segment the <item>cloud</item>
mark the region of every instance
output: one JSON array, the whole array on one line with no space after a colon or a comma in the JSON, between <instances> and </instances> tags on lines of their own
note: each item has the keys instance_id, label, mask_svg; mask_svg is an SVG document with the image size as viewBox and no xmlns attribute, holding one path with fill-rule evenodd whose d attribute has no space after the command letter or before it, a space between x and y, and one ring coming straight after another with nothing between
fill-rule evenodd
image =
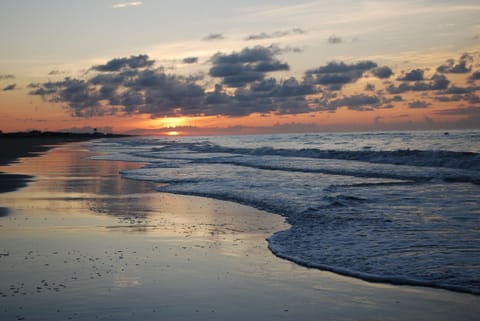
<instances>
[{"instance_id":1,"label":"cloud","mask_svg":"<svg viewBox=\"0 0 480 321\"><path fill-rule=\"evenodd\" d=\"M469 79L472 80L480 80L480 70L478 71L473 72Z\"/></svg>"},{"instance_id":2,"label":"cloud","mask_svg":"<svg viewBox=\"0 0 480 321\"><path fill-rule=\"evenodd\" d=\"M329 102L327 106L328 110L332 110L341 107L346 107L352 110L363 111L372 110L372 109L380 106L381 101L378 96L373 96L361 94L354 95L345 97L335 100Z\"/></svg>"},{"instance_id":3,"label":"cloud","mask_svg":"<svg viewBox=\"0 0 480 321\"><path fill-rule=\"evenodd\" d=\"M15 89L16 88L16 84L12 84L8 85L1 90L5 91L10 91Z\"/></svg>"},{"instance_id":4,"label":"cloud","mask_svg":"<svg viewBox=\"0 0 480 321\"><path fill-rule=\"evenodd\" d=\"M474 87L467 88L454 86L451 86L451 87L445 90L444 93L447 94L454 94L456 95L465 94L476 91L478 89Z\"/></svg>"},{"instance_id":5,"label":"cloud","mask_svg":"<svg viewBox=\"0 0 480 321\"><path fill-rule=\"evenodd\" d=\"M309 106L306 96L307 96L318 92L313 86L299 81L293 77L281 82L272 78L252 83L249 88L238 88L233 95L228 95L221 84L216 86L214 92L207 93L205 101L205 106L209 112L213 115L217 114L233 116L245 116L254 113L266 114L270 113L279 114L294 114L307 113L313 111Z\"/></svg>"},{"instance_id":6,"label":"cloud","mask_svg":"<svg viewBox=\"0 0 480 321\"><path fill-rule=\"evenodd\" d=\"M426 108L432 105L429 103L424 101L416 100L418 101L413 101L408 103L408 107L411 108L417 109L422 108Z\"/></svg>"},{"instance_id":7,"label":"cloud","mask_svg":"<svg viewBox=\"0 0 480 321\"><path fill-rule=\"evenodd\" d=\"M397 94L406 92L411 91L418 91L416 92L425 91L445 90L449 87L450 82L444 75L434 74L430 80L430 82L420 81L415 82L412 84L408 82L404 82L397 86L393 85L393 84L387 87L387 91L392 94ZM412 78L412 79L418 76L418 75L414 76L408 76ZM423 80L423 71L421 77Z\"/></svg>"},{"instance_id":8,"label":"cloud","mask_svg":"<svg viewBox=\"0 0 480 321\"><path fill-rule=\"evenodd\" d=\"M216 34L210 34L203 38L204 41L210 41L223 40L224 38L223 34L219 33L214 33Z\"/></svg>"},{"instance_id":9,"label":"cloud","mask_svg":"<svg viewBox=\"0 0 480 321\"><path fill-rule=\"evenodd\" d=\"M133 2L129 2L113 4L112 7L112 8L116 9L120 8L133 7L141 6L143 3L140 1L135 1Z\"/></svg>"},{"instance_id":10,"label":"cloud","mask_svg":"<svg viewBox=\"0 0 480 321\"><path fill-rule=\"evenodd\" d=\"M91 68L94 70L104 72L111 72L118 71L124 68L133 68L131 69L150 67L154 64L154 61L149 59L148 55L140 55L136 56L131 56L128 58L116 58L109 61L103 65L98 65Z\"/></svg>"},{"instance_id":11,"label":"cloud","mask_svg":"<svg viewBox=\"0 0 480 321\"><path fill-rule=\"evenodd\" d=\"M199 58L197 57L187 57L182 60L182 62L185 64L193 64L198 63Z\"/></svg>"},{"instance_id":12,"label":"cloud","mask_svg":"<svg viewBox=\"0 0 480 321\"><path fill-rule=\"evenodd\" d=\"M257 34L253 34L248 36L243 40L251 41L252 40L261 40L268 39L281 38L292 35L298 35L305 34L304 30L300 28L292 28L294 29L283 31L275 31L271 33L262 32Z\"/></svg>"},{"instance_id":13,"label":"cloud","mask_svg":"<svg viewBox=\"0 0 480 321\"><path fill-rule=\"evenodd\" d=\"M331 44L338 44L343 42L342 38L337 36L333 34L334 35L331 35L328 39L328 43Z\"/></svg>"},{"instance_id":14,"label":"cloud","mask_svg":"<svg viewBox=\"0 0 480 321\"><path fill-rule=\"evenodd\" d=\"M390 78L393 74L393 72L391 68L387 66L381 66L383 67L378 67L373 69L372 72L375 77L383 79Z\"/></svg>"},{"instance_id":15,"label":"cloud","mask_svg":"<svg viewBox=\"0 0 480 321\"><path fill-rule=\"evenodd\" d=\"M390 78L394 72L387 66L380 67L371 60L348 63L340 61L328 63L317 68L307 70L301 78L292 77L282 73L282 80L273 76L275 72L289 70L290 66L279 58L287 49L276 46L256 46L226 53L218 52L205 61L209 66L208 74L180 75L156 65L147 55L114 58L104 64L92 66L81 78L64 78L63 80L29 84L30 94L40 96L47 101L62 104L76 117L88 117L110 115L147 115L153 118L169 116L220 116L239 117L255 114L293 115L314 112L336 112L340 107L361 112L393 107L402 101L411 108L429 108L432 101L462 101L474 105L480 104L480 97L476 95L477 86L461 87L451 85L444 73L437 73L426 79L421 68L402 74L401 79L411 79L399 82L393 78L383 83L371 78L374 82L359 84L356 88L365 88L364 93L342 96L340 90L345 85L355 83L364 76L371 74L380 79ZM198 63L198 57L185 57L183 63ZM401 96L406 91L418 92L413 99Z\"/></svg>"},{"instance_id":16,"label":"cloud","mask_svg":"<svg viewBox=\"0 0 480 321\"><path fill-rule=\"evenodd\" d=\"M465 52L460 58L458 64L455 64L455 60L451 59L447 60L446 64L442 65L437 68L437 72L444 73L451 73L460 74L467 73L471 72L472 68L470 64L470 66L467 66L467 64L472 62L473 61L473 57Z\"/></svg>"},{"instance_id":17,"label":"cloud","mask_svg":"<svg viewBox=\"0 0 480 321\"><path fill-rule=\"evenodd\" d=\"M67 73L65 71L57 70L53 70L49 72L48 75L59 75Z\"/></svg>"},{"instance_id":18,"label":"cloud","mask_svg":"<svg viewBox=\"0 0 480 321\"><path fill-rule=\"evenodd\" d=\"M424 80L424 70L420 69L415 69L408 72L401 77L397 78L397 80L402 81L420 81Z\"/></svg>"},{"instance_id":19,"label":"cloud","mask_svg":"<svg viewBox=\"0 0 480 321\"><path fill-rule=\"evenodd\" d=\"M364 72L377 67L377 64L372 61L362 61L350 64L346 64L343 62L337 62L333 61L324 66L314 69L309 70L305 73L307 77L311 77L314 83L321 85L331 86L331 90L336 90L341 89L342 86L349 83L353 83L363 76Z\"/></svg>"},{"instance_id":20,"label":"cloud","mask_svg":"<svg viewBox=\"0 0 480 321\"><path fill-rule=\"evenodd\" d=\"M234 52L229 54L217 53L211 58L212 66L209 71L209 76L216 78L223 78L223 84L234 88L242 87L250 83L263 80L265 77L266 73L285 70L289 70L289 65L278 60L274 57L282 50L273 46L267 47L258 46L251 48L245 48L239 52Z\"/></svg>"},{"instance_id":21,"label":"cloud","mask_svg":"<svg viewBox=\"0 0 480 321\"><path fill-rule=\"evenodd\" d=\"M288 69L288 65L276 59L275 55L282 51L277 48L257 46L228 54L216 54L210 60L212 66L210 73L214 79L221 78L221 83L216 84L214 91L208 91L197 83L204 78L167 74L163 68L153 68L154 63L146 55L134 56L127 58L115 58L103 65L93 66L85 79L66 78L61 81L51 81L40 84L30 84L31 95L38 95L51 102L64 103L75 117L89 117L116 114L132 115L137 114L146 114L152 117L176 116L221 115L237 117L255 113L294 114L312 112L307 97L319 91L313 84L300 81L292 77L280 82L273 78L265 79L268 73ZM233 93L231 88L237 88Z\"/></svg>"},{"instance_id":22,"label":"cloud","mask_svg":"<svg viewBox=\"0 0 480 321\"><path fill-rule=\"evenodd\" d=\"M15 79L15 76L12 74L0 74L0 80L6 80Z\"/></svg>"}]
</instances>

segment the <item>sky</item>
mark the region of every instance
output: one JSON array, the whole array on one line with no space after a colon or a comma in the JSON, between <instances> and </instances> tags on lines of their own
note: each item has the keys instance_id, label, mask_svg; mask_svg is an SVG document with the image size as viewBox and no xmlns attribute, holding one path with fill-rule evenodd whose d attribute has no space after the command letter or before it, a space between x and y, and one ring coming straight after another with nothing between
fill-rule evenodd
<instances>
[{"instance_id":1,"label":"sky","mask_svg":"<svg viewBox=\"0 0 480 321\"><path fill-rule=\"evenodd\" d=\"M480 3L476 1L418 0L414 1L370 0L305 1L269 0L218 1L170 0L117 1L111 0L1 0L0 5L0 130L4 132L32 130L91 131L96 127L99 131L148 135L209 135L300 132L456 129L480 128Z\"/></svg>"}]
</instances>

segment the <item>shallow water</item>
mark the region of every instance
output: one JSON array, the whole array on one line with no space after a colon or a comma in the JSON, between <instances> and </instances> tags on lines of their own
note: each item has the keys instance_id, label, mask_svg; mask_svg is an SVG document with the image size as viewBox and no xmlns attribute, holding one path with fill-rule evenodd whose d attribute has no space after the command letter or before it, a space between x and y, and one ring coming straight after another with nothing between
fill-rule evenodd
<instances>
[{"instance_id":1,"label":"shallow water","mask_svg":"<svg viewBox=\"0 0 480 321\"><path fill-rule=\"evenodd\" d=\"M480 131L453 131L447 134L435 132L356 133L177 138L173 140L162 138L136 138L95 144L93 150L108 153L96 158L148 163L141 168L121 171L124 178L162 183L158 191L211 197L249 205L285 216L293 228L276 233L269 240L269 246L275 254L301 264L375 281L432 286L480 294L480 201Z\"/></svg>"}]
</instances>

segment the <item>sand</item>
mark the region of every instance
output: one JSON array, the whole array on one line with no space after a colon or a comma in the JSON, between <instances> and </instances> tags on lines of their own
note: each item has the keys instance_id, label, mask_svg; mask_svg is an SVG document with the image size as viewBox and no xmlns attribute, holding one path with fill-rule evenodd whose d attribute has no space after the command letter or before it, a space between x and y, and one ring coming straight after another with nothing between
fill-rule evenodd
<instances>
[{"instance_id":1,"label":"sand","mask_svg":"<svg viewBox=\"0 0 480 321\"><path fill-rule=\"evenodd\" d=\"M122 179L118 173L120 169L137 167L139 164L89 160L89 154L81 144L68 144L52 149L40 157L28 158L0 169L7 173L34 176L35 180L19 190L0 194L0 320L391 320L477 320L480 312L480 297L436 289L371 283L326 272L302 267L272 255L268 249L266 240L273 232L288 228L282 217L237 204L203 198L157 193L154 184Z\"/></svg>"}]
</instances>

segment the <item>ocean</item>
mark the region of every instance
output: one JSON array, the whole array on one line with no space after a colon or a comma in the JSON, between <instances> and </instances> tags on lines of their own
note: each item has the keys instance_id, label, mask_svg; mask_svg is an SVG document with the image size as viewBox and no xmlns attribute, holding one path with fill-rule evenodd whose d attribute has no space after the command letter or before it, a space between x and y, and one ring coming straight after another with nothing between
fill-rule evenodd
<instances>
[{"instance_id":1,"label":"ocean","mask_svg":"<svg viewBox=\"0 0 480 321\"><path fill-rule=\"evenodd\" d=\"M433 131L338 133L189 137L136 137L95 141L89 148L98 154L93 158L144 163L141 168L121 171L121 176L128 179L157 182L159 192L202 196L239 203L284 216L291 227L273 234L268 240L270 250L278 256L305 266L330 271L371 281L398 284L428 286L480 294L480 130L445 132Z\"/></svg>"}]
</instances>

